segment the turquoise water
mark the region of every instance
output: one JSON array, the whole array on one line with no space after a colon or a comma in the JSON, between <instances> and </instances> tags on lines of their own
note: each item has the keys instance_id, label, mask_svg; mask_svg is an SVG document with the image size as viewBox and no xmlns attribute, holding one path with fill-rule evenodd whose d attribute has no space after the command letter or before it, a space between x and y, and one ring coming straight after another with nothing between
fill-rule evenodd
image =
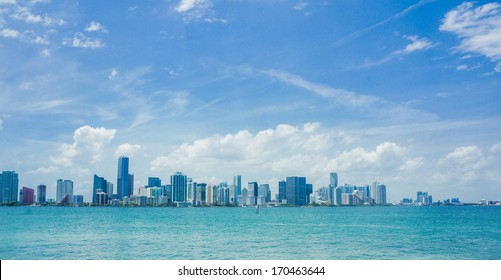
<instances>
[{"instance_id":1,"label":"turquoise water","mask_svg":"<svg viewBox=\"0 0 501 280\"><path fill-rule=\"evenodd\" d=\"M35 207L0 207L0 259L227 259L446 259L501 259L501 207L364 207L330 208L326 207L306 208L261 208L258 215L255 208L161 208Z\"/></svg>"}]
</instances>

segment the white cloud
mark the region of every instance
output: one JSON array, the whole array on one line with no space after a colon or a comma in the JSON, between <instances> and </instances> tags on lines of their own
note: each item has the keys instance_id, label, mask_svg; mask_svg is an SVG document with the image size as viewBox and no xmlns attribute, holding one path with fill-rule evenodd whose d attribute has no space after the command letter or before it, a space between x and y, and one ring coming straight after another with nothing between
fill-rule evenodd
<instances>
[{"instance_id":1,"label":"white cloud","mask_svg":"<svg viewBox=\"0 0 501 280\"><path fill-rule=\"evenodd\" d=\"M306 8L309 4L310 3L303 1L301 1L299 2L293 6L293 8L300 11Z\"/></svg>"},{"instance_id":2,"label":"white cloud","mask_svg":"<svg viewBox=\"0 0 501 280\"><path fill-rule=\"evenodd\" d=\"M0 131L4 130L3 129L3 121L4 120L0 119Z\"/></svg>"},{"instance_id":3,"label":"white cloud","mask_svg":"<svg viewBox=\"0 0 501 280\"><path fill-rule=\"evenodd\" d=\"M452 95L448 92L437 92L439 93L435 94L436 97L445 98L449 97Z\"/></svg>"},{"instance_id":4,"label":"white cloud","mask_svg":"<svg viewBox=\"0 0 501 280\"><path fill-rule=\"evenodd\" d=\"M385 142L378 145L375 150L371 151L361 147L358 147L349 151L343 152L330 162L329 166L331 170L348 171L353 168L379 167L393 165L393 168L399 168L404 161L405 149L395 143L389 142Z\"/></svg>"},{"instance_id":5,"label":"white cloud","mask_svg":"<svg viewBox=\"0 0 501 280\"><path fill-rule=\"evenodd\" d=\"M409 44L404 48L405 49L395 52L398 54L409 54L416 51L425 50L430 48L434 46L432 42L425 38L419 38L418 36L412 35L414 36L404 36L402 37L413 42Z\"/></svg>"},{"instance_id":6,"label":"white cloud","mask_svg":"<svg viewBox=\"0 0 501 280\"><path fill-rule=\"evenodd\" d=\"M84 30L88 32L95 32L99 31L104 32L108 32L108 30L102 25L98 22L94 21L92 21Z\"/></svg>"},{"instance_id":7,"label":"white cloud","mask_svg":"<svg viewBox=\"0 0 501 280\"><path fill-rule=\"evenodd\" d=\"M59 168L56 166L52 166L52 165L48 167L42 167L35 169L37 170L31 170L27 172L30 174L50 174L55 173L59 171Z\"/></svg>"},{"instance_id":8,"label":"white cloud","mask_svg":"<svg viewBox=\"0 0 501 280\"><path fill-rule=\"evenodd\" d=\"M225 24L228 23L228 20L224 19L217 18L211 17L213 18L205 18L205 21L211 23L221 23Z\"/></svg>"},{"instance_id":9,"label":"white cloud","mask_svg":"<svg viewBox=\"0 0 501 280\"><path fill-rule=\"evenodd\" d=\"M360 184L369 183L374 180L386 180L390 183L390 178L401 176L406 180L414 179L416 171L422 172L425 162L425 158L411 156L408 149L393 142L384 142L371 148L357 146L345 150L347 146L336 136L338 132L324 129L317 123L307 123L301 126L294 126L287 124L282 124L275 127L252 133L247 130L242 130L235 133L223 135L216 134L176 146L170 153L158 157L150 162L150 171L156 173L169 173L177 171L187 172L195 178L207 178L213 176L217 178L225 178L229 174L242 171L248 180L257 180L261 183L270 183L282 180L287 176L306 176L309 182L314 184L316 189L327 183L325 176L330 172L335 171L342 175L346 183Z\"/></svg>"},{"instance_id":10,"label":"white cloud","mask_svg":"<svg viewBox=\"0 0 501 280\"><path fill-rule=\"evenodd\" d=\"M17 38L21 35L20 34L17 30L6 28L1 30L0 31L0 36L7 38Z\"/></svg>"},{"instance_id":11,"label":"white cloud","mask_svg":"<svg viewBox=\"0 0 501 280\"><path fill-rule=\"evenodd\" d=\"M195 8L196 4L200 3L198 2L203 2L205 1L193 0L181 0L178 5L175 9L176 11L181 13L186 12L194 8Z\"/></svg>"},{"instance_id":12,"label":"white cloud","mask_svg":"<svg viewBox=\"0 0 501 280\"><path fill-rule=\"evenodd\" d=\"M0 5L12 5L16 4L16 0L0 0Z\"/></svg>"},{"instance_id":13,"label":"white cloud","mask_svg":"<svg viewBox=\"0 0 501 280\"><path fill-rule=\"evenodd\" d=\"M127 143L119 145L115 152L115 157L125 156L134 157L139 150L141 149L141 145L136 144L132 145Z\"/></svg>"},{"instance_id":14,"label":"white cloud","mask_svg":"<svg viewBox=\"0 0 501 280\"><path fill-rule=\"evenodd\" d=\"M43 101L35 102L27 106L28 111L40 111L52 109L65 105L72 102L72 100L64 99L53 99L55 100Z\"/></svg>"},{"instance_id":15,"label":"white cloud","mask_svg":"<svg viewBox=\"0 0 501 280\"><path fill-rule=\"evenodd\" d=\"M40 51L40 54L45 57L49 57L51 54L50 50L48 49L42 49L44 50Z\"/></svg>"},{"instance_id":16,"label":"white cloud","mask_svg":"<svg viewBox=\"0 0 501 280\"><path fill-rule=\"evenodd\" d=\"M498 73L501 73L501 62L498 62L500 63L496 63L498 64L496 65L494 70Z\"/></svg>"},{"instance_id":17,"label":"white cloud","mask_svg":"<svg viewBox=\"0 0 501 280\"><path fill-rule=\"evenodd\" d=\"M184 23L185 22L198 21L206 17L206 14L210 12L212 7L212 3L208 0L181 0L177 6L173 9L178 13L182 14Z\"/></svg>"},{"instance_id":18,"label":"white cloud","mask_svg":"<svg viewBox=\"0 0 501 280\"><path fill-rule=\"evenodd\" d=\"M418 158L413 158L409 159L406 161L404 163L399 169L399 170L406 171L413 171L423 166L424 162L424 158L422 157L416 157Z\"/></svg>"},{"instance_id":19,"label":"white cloud","mask_svg":"<svg viewBox=\"0 0 501 280\"><path fill-rule=\"evenodd\" d=\"M445 14L440 26L440 30L455 33L462 39L458 49L463 52L469 52L478 53L487 57L493 60L497 60L501 59L501 3L490 3L474 8L474 2L465 2Z\"/></svg>"},{"instance_id":20,"label":"white cloud","mask_svg":"<svg viewBox=\"0 0 501 280\"><path fill-rule=\"evenodd\" d=\"M65 167L73 165L74 158L77 158L87 164L90 163L95 163L101 161L103 156L102 154L104 148L114 137L117 131L114 129L107 129L102 127L96 128L86 125L75 130L73 137L73 143L69 144L64 143L60 145L59 150L60 154L55 157L53 156L49 159L57 166L65 166Z\"/></svg>"},{"instance_id":21,"label":"white cloud","mask_svg":"<svg viewBox=\"0 0 501 280\"><path fill-rule=\"evenodd\" d=\"M213 169L220 169L213 174L220 175L221 171L238 169L256 172L260 171L269 173L271 169L282 172L292 169L304 168L309 171L314 165L306 166L299 162L290 162L288 169L282 163L287 156L304 157L311 153L310 158L315 158L318 152L332 146L327 135L319 132L319 124L308 123L301 127L297 127L286 124L279 125L274 129L266 129L253 134L246 130L242 130L234 134L221 135L217 134L209 137L196 140L191 143L186 143L179 146L168 155L159 157L152 161L150 165L153 171L167 170L188 169L204 175L212 174Z\"/></svg>"},{"instance_id":22,"label":"white cloud","mask_svg":"<svg viewBox=\"0 0 501 280\"><path fill-rule=\"evenodd\" d=\"M28 7L17 7L17 8L11 15L11 17L17 20L23 21L27 23L33 24L37 24L39 23L45 25L43 26L60 25L64 25L66 21L59 19L55 19L51 17L46 14L45 15L41 15L33 14Z\"/></svg>"},{"instance_id":23,"label":"white cloud","mask_svg":"<svg viewBox=\"0 0 501 280\"><path fill-rule=\"evenodd\" d=\"M466 70L468 69L468 65L464 64L462 65L460 65L456 67L456 70L461 71Z\"/></svg>"},{"instance_id":24,"label":"white cloud","mask_svg":"<svg viewBox=\"0 0 501 280\"><path fill-rule=\"evenodd\" d=\"M30 0L30 3L34 4L41 3L45 3L43 4L49 3L52 1L50 0Z\"/></svg>"},{"instance_id":25,"label":"white cloud","mask_svg":"<svg viewBox=\"0 0 501 280\"><path fill-rule=\"evenodd\" d=\"M336 47L340 46L356 38L390 22L398 19L406 15L416 9L426 4L435 1L433 0L421 0L417 3L412 5L398 13L384 20L372 25L352 33L351 34L340 39L336 41L332 46Z\"/></svg>"},{"instance_id":26,"label":"white cloud","mask_svg":"<svg viewBox=\"0 0 501 280\"><path fill-rule=\"evenodd\" d=\"M146 112L139 112L136 116L136 117L132 123L129 128L134 128L139 126L143 124L148 122L153 119L153 116Z\"/></svg>"},{"instance_id":27,"label":"white cloud","mask_svg":"<svg viewBox=\"0 0 501 280\"><path fill-rule=\"evenodd\" d=\"M378 101L379 97L358 94L344 89L334 88L327 86L310 82L297 75L290 74L286 72L277 70L263 70L262 73L272 78L276 78L282 82L302 88L312 92L317 95L324 98L334 98L339 102L346 105L366 107Z\"/></svg>"},{"instance_id":28,"label":"white cloud","mask_svg":"<svg viewBox=\"0 0 501 280\"><path fill-rule=\"evenodd\" d=\"M79 32L75 33L75 34L73 38L65 38L63 41L63 45L79 48L88 48L95 49L104 47L104 42L100 39L92 39L88 37L86 37L83 33Z\"/></svg>"},{"instance_id":29,"label":"white cloud","mask_svg":"<svg viewBox=\"0 0 501 280\"><path fill-rule=\"evenodd\" d=\"M108 77L111 81L112 80L116 79L118 75L118 71L117 68L113 68L110 73Z\"/></svg>"},{"instance_id":30,"label":"white cloud","mask_svg":"<svg viewBox=\"0 0 501 280\"><path fill-rule=\"evenodd\" d=\"M499 143L498 143L490 147L489 152L493 154L501 152L501 142Z\"/></svg>"}]
</instances>

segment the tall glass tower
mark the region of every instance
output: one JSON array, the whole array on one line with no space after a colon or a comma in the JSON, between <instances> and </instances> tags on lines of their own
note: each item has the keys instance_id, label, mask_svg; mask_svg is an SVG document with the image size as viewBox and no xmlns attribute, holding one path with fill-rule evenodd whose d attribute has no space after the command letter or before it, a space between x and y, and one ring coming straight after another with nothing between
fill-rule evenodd
<instances>
[{"instance_id":1,"label":"tall glass tower","mask_svg":"<svg viewBox=\"0 0 501 280\"><path fill-rule=\"evenodd\" d=\"M337 173L333 173L335 172L331 173L330 174L330 180L328 198L332 205L337 205L336 189L338 186L338 177Z\"/></svg>"},{"instance_id":2,"label":"tall glass tower","mask_svg":"<svg viewBox=\"0 0 501 280\"><path fill-rule=\"evenodd\" d=\"M46 202L46 189L47 189L46 185L39 185L37 188L37 202L40 204L45 204Z\"/></svg>"},{"instance_id":3,"label":"tall glass tower","mask_svg":"<svg viewBox=\"0 0 501 280\"><path fill-rule=\"evenodd\" d=\"M234 183L233 181L234 189L234 201L237 206L239 202L238 199L238 198L241 194L242 189L241 180L241 175L234 175Z\"/></svg>"},{"instance_id":4,"label":"tall glass tower","mask_svg":"<svg viewBox=\"0 0 501 280\"><path fill-rule=\"evenodd\" d=\"M129 178L130 180L129 171L129 158L127 157L121 156L118 160L118 165L117 186L117 190L118 198L122 201L125 196L130 197L132 194L130 187L131 183L130 185Z\"/></svg>"},{"instance_id":5,"label":"tall glass tower","mask_svg":"<svg viewBox=\"0 0 501 280\"><path fill-rule=\"evenodd\" d=\"M3 202L3 203L8 202L17 202L18 188L18 175L16 172L12 171L2 171L2 173L0 173L0 203Z\"/></svg>"},{"instance_id":6,"label":"tall glass tower","mask_svg":"<svg viewBox=\"0 0 501 280\"><path fill-rule=\"evenodd\" d=\"M72 203L73 199L73 181L69 180L65 180L59 179L57 180L56 191L56 199L57 203L64 204L68 204Z\"/></svg>"},{"instance_id":7,"label":"tall glass tower","mask_svg":"<svg viewBox=\"0 0 501 280\"><path fill-rule=\"evenodd\" d=\"M287 204L292 205L307 205L308 201L307 197L308 193L306 181L306 177L300 177L295 176L291 177L286 177L286 194Z\"/></svg>"},{"instance_id":8,"label":"tall glass tower","mask_svg":"<svg viewBox=\"0 0 501 280\"><path fill-rule=\"evenodd\" d=\"M180 172L176 172L175 174L171 175L172 197L172 201L175 202L186 202L187 200L187 176Z\"/></svg>"}]
</instances>

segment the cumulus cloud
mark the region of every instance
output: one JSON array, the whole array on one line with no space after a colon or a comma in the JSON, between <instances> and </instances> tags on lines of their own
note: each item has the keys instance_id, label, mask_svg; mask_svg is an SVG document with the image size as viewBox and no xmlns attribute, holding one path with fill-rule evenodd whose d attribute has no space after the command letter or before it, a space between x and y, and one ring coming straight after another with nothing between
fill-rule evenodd
<instances>
[{"instance_id":1,"label":"cumulus cloud","mask_svg":"<svg viewBox=\"0 0 501 280\"><path fill-rule=\"evenodd\" d=\"M102 160L104 147L113 139L117 131L114 129L108 129L101 127L97 128L86 125L75 130L73 137L73 143L70 144L64 143L59 146L59 150L60 154L57 156L53 156L49 159L57 166L65 166L65 167L73 165L74 158L77 158L85 162L95 163Z\"/></svg>"},{"instance_id":2,"label":"cumulus cloud","mask_svg":"<svg viewBox=\"0 0 501 280\"><path fill-rule=\"evenodd\" d=\"M115 152L115 157L126 156L132 157L141 149L141 145L135 144L129 144L127 143L119 145Z\"/></svg>"},{"instance_id":3,"label":"cumulus cloud","mask_svg":"<svg viewBox=\"0 0 501 280\"><path fill-rule=\"evenodd\" d=\"M78 32L74 34L73 38L67 38L63 39L63 45L68 46L79 48L85 48L96 49L104 47L104 42L100 39L92 39L86 36L82 33Z\"/></svg>"},{"instance_id":4,"label":"cumulus cloud","mask_svg":"<svg viewBox=\"0 0 501 280\"><path fill-rule=\"evenodd\" d=\"M400 168L406 159L405 154L406 150L395 143L389 142L385 142L376 146L376 150L368 150L362 147L358 147L351 150L343 152L330 162L329 166L331 170L348 171L354 168L381 167L388 167L391 165L393 169Z\"/></svg>"},{"instance_id":5,"label":"cumulus cloud","mask_svg":"<svg viewBox=\"0 0 501 280\"><path fill-rule=\"evenodd\" d=\"M484 168L489 164L490 160L481 148L475 145L470 145L457 148L438 161L437 166L441 171L441 174L435 175L442 180L449 180L454 177L458 179L460 183L464 183L471 182L476 179L482 173Z\"/></svg>"},{"instance_id":6,"label":"cumulus cloud","mask_svg":"<svg viewBox=\"0 0 501 280\"><path fill-rule=\"evenodd\" d=\"M252 133L246 130L242 130L232 134L221 135L217 134L175 147L169 154L158 157L150 162L150 171L168 173L176 171L187 171L194 177L212 176L223 178L232 172L245 171L245 175L253 180L266 178L268 182L294 175L306 177L319 187L325 183L322 179L330 172L335 171L347 176L368 182L380 178L384 174L397 172L403 174L411 174L425 163L423 158L409 156L407 149L393 142L384 142L371 149L360 146L343 151L344 144L339 141L335 132L322 130L320 123L307 123L301 126L294 126L287 124L282 124L275 127Z\"/></svg>"},{"instance_id":7,"label":"cumulus cloud","mask_svg":"<svg viewBox=\"0 0 501 280\"><path fill-rule=\"evenodd\" d=\"M96 31L104 32L108 32L108 31L103 25L96 21L92 21L84 30L88 32L98 32Z\"/></svg>"},{"instance_id":8,"label":"cumulus cloud","mask_svg":"<svg viewBox=\"0 0 501 280\"><path fill-rule=\"evenodd\" d=\"M234 134L221 135L217 134L206 138L196 140L191 143L186 143L181 145L168 155L159 157L151 162L151 169L156 171L159 170L170 170L178 168L189 168L198 166L200 172L204 169L203 165L216 167L221 164L226 164L240 166L247 166L251 169L255 168L267 170L273 167L273 163L278 161L285 155L290 155L314 152L324 149L331 145L328 136L318 132L319 124L306 124L302 127L297 127L286 124L280 124L276 128L263 130L253 134L246 130L240 131Z\"/></svg>"},{"instance_id":9,"label":"cumulus cloud","mask_svg":"<svg viewBox=\"0 0 501 280\"><path fill-rule=\"evenodd\" d=\"M418 36L412 35L414 36L403 36L403 39L404 38L411 41L413 43L408 44L404 49L396 52L396 54L409 54L413 52L419 51L428 49L434 46L432 42L425 38L419 38Z\"/></svg>"},{"instance_id":10,"label":"cumulus cloud","mask_svg":"<svg viewBox=\"0 0 501 280\"><path fill-rule=\"evenodd\" d=\"M473 2L465 2L448 12L442 20L439 30L454 33L461 39L461 43L457 48L463 52L471 52L483 55L493 60L497 60L501 59L501 3L489 3L475 8Z\"/></svg>"}]
</instances>

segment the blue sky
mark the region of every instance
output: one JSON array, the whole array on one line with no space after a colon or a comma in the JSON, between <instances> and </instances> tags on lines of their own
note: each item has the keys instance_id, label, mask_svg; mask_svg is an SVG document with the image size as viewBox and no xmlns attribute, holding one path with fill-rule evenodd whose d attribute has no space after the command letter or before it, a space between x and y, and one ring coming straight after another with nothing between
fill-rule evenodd
<instances>
[{"instance_id":1,"label":"blue sky","mask_svg":"<svg viewBox=\"0 0 501 280\"><path fill-rule=\"evenodd\" d=\"M158 176L166 183L173 172L180 171L200 182L231 181L233 174L242 174L244 182L270 183L275 192L277 181L289 176L305 176L317 188L328 184L329 172L338 172L341 183L365 185L377 180L387 185L389 201L398 201L403 197L414 197L417 190L428 191L437 199L459 197L465 201L501 199L501 3L489 1L222 1L197 0L163 1L98 1L0 0L0 169L18 171L21 186L35 187L41 183L49 185L49 197L54 196L57 178L75 181L75 193L90 198L93 173L116 183L117 156L130 155L136 188L145 184L148 176Z\"/></svg>"}]
</instances>

